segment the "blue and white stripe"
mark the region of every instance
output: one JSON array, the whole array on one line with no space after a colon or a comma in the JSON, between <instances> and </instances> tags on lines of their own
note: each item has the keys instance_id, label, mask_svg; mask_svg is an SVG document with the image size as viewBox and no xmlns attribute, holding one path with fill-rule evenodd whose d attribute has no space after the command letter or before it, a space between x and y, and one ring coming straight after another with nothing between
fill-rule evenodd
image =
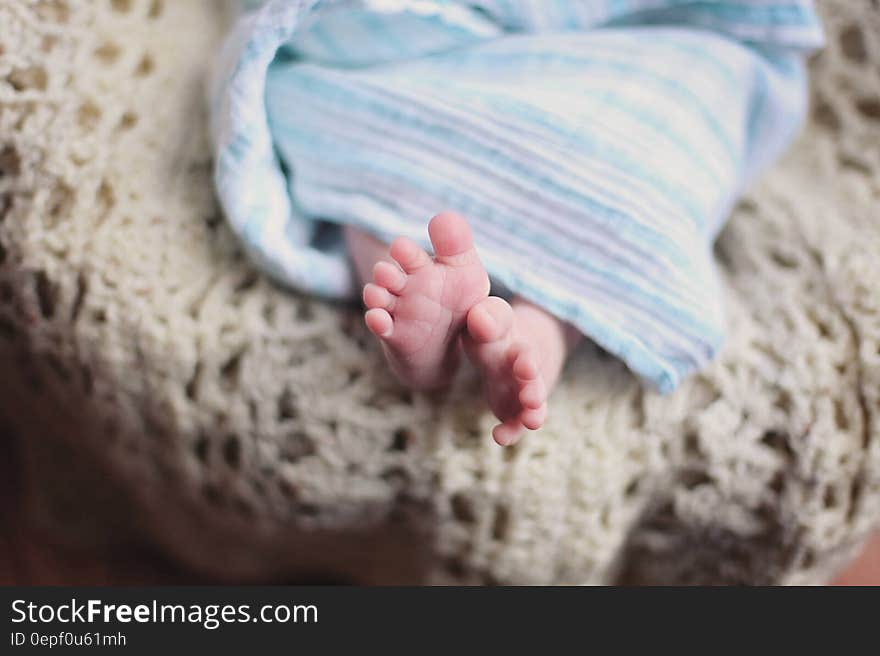
<instances>
[{"instance_id":1,"label":"blue and white stripe","mask_svg":"<svg viewBox=\"0 0 880 656\"><path fill-rule=\"evenodd\" d=\"M789 143L805 116L805 55L822 44L822 30L809 0L273 0L248 4L221 55L211 94L217 189L229 221L251 255L275 277L299 289L335 298L355 297L356 286L335 225L354 224L386 240L402 233L426 245L426 219L445 208L461 212L470 219L480 253L495 283L538 304L571 323L665 392L712 357L722 343L724 320L710 246L740 191Z\"/></svg>"}]
</instances>

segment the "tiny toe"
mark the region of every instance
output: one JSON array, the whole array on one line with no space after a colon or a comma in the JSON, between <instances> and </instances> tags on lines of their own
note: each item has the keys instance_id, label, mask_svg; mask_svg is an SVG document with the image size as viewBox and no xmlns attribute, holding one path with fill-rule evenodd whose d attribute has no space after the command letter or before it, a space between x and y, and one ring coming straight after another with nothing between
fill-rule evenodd
<instances>
[{"instance_id":1,"label":"tiny toe","mask_svg":"<svg viewBox=\"0 0 880 656\"><path fill-rule=\"evenodd\" d=\"M520 402L525 409L537 409L541 407L546 400L546 395L544 385L542 381L539 379L531 382L524 386L518 397Z\"/></svg>"},{"instance_id":2,"label":"tiny toe","mask_svg":"<svg viewBox=\"0 0 880 656\"><path fill-rule=\"evenodd\" d=\"M524 343L515 343L510 345L505 355L506 365L512 369L519 357L527 348Z\"/></svg>"},{"instance_id":3,"label":"tiny toe","mask_svg":"<svg viewBox=\"0 0 880 656\"><path fill-rule=\"evenodd\" d=\"M382 338L386 338L390 337L393 331L393 320L390 314L385 309L377 308L368 310L365 314L365 322L369 330L378 337Z\"/></svg>"},{"instance_id":4,"label":"tiny toe","mask_svg":"<svg viewBox=\"0 0 880 656\"><path fill-rule=\"evenodd\" d=\"M528 430L537 430L544 424L547 414L547 408L546 404L542 404L539 408L526 410L521 415L519 420Z\"/></svg>"},{"instance_id":5,"label":"tiny toe","mask_svg":"<svg viewBox=\"0 0 880 656\"><path fill-rule=\"evenodd\" d=\"M487 343L501 339L509 332L512 324L512 310L507 302L497 297L488 297L473 307L469 312L467 318L468 335L477 342Z\"/></svg>"},{"instance_id":6,"label":"tiny toe","mask_svg":"<svg viewBox=\"0 0 880 656\"><path fill-rule=\"evenodd\" d=\"M383 260L376 263L373 270L374 282L378 285L385 288L391 292L396 294L403 290L406 283L406 276L402 270L394 264Z\"/></svg>"},{"instance_id":7,"label":"tiny toe","mask_svg":"<svg viewBox=\"0 0 880 656\"><path fill-rule=\"evenodd\" d=\"M391 244L390 251L390 255L400 266L405 272L410 273L430 263L431 259L429 255L412 240L405 237L399 237Z\"/></svg>"},{"instance_id":8,"label":"tiny toe","mask_svg":"<svg viewBox=\"0 0 880 656\"><path fill-rule=\"evenodd\" d=\"M394 301L395 297L385 288L373 283L369 283L364 287L363 294L363 301L365 306L369 309L381 308L390 311L393 309Z\"/></svg>"},{"instance_id":9,"label":"tiny toe","mask_svg":"<svg viewBox=\"0 0 880 656\"><path fill-rule=\"evenodd\" d=\"M520 348L513 361L513 370L515 377L521 381L531 381L537 379L539 371L536 360L528 348Z\"/></svg>"},{"instance_id":10,"label":"tiny toe","mask_svg":"<svg viewBox=\"0 0 880 656\"><path fill-rule=\"evenodd\" d=\"M476 254L473 250L473 240L470 228L464 218L457 214L450 212L444 212L433 217L429 223L428 229L430 238L435 254L438 258L445 258L459 256L472 253L476 258Z\"/></svg>"},{"instance_id":11,"label":"tiny toe","mask_svg":"<svg viewBox=\"0 0 880 656\"><path fill-rule=\"evenodd\" d=\"M519 420L509 420L496 426L492 432L494 440L501 446L510 446L517 442L523 431L523 427Z\"/></svg>"}]
</instances>

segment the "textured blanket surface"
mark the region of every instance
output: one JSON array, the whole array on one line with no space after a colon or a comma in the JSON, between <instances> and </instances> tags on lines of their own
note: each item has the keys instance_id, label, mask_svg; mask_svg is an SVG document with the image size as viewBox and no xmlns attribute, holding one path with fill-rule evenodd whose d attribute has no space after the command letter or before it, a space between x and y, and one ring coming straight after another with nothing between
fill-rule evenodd
<instances>
[{"instance_id":1,"label":"textured blanket surface","mask_svg":"<svg viewBox=\"0 0 880 656\"><path fill-rule=\"evenodd\" d=\"M426 221L441 210L456 210L470 219L480 255L496 287L525 297L571 323L660 389L668 392L717 353L725 330L721 295L710 246L739 193L787 145L802 122L807 101L803 58L822 43L822 30L809 0L718 0L714 2L571 0L482 0L475 2L444 0L270 0L241 15L220 53L211 98L213 132L217 148L216 187L228 220L256 261L283 283L330 297L360 297L338 227L320 230L321 221L355 225L387 241L402 234L427 245Z\"/></svg>"},{"instance_id":2,"label":"textured blanket surface","mask_svg":"<svg viewBox=\"0 0 880 656\"><path fill-rule=\"evenodd\" d=\"M588 346L577 353L551 403L549 425L512 450L498 450L487 435L493 419L476 394L477 382L467 370L447 396L410 395L391 382L355 308L308 299L275 287L249 265L214 201L203 83L228 24L214 0L0 0L0 405L21 439L30 520L46 538L60 535L86 549L120 539L146 541L207 574L233 579L287 580L304 571L382 582L680 582L810 583L823 581L857 549L880 515L880 234L875 211L880 193L880 14L871 0L820 1L830 45L811 63L814 85L810 125L793 150L737 208L716 245L730 336L717 361L665 398L648 391L617 361Z\"/></svg>"}]
</instances>

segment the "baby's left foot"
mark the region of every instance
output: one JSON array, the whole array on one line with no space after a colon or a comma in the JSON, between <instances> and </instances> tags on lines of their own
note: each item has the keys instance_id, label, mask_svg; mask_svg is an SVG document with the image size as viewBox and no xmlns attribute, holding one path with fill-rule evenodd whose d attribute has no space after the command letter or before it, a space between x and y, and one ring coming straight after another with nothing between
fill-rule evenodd
<instances>
[{"instance_id":1,"label":"baby's left foot","mask_svg":"<svg viewBox=\"0 0 880 656\"><path fill-rule=\"evenodd\" d=\"M482 373L489 405L501 423L493 429L493 437L500 446L507 446L515 443L526 429L536 430L543 425L547 414L547 388L539 359L540 354L530 335L517 328L515 314L510 305L501 298L489 297L473 307L467 315L467 333L464 340L467 353Z\"/></svg>"},{"instance_id":2,"label":"baby's left foot","mask_svg":"<svg viewBox=\"0 0 880 656\"><path fill-rule=\"evenodd\" d=\"M468 311L488 296L489 278L475 250L470 229L464 219L454 213L437 214L430 222L428 229L434 252L433 258L410 240L398 237L390 246L390 256L394 263L384 260L374 266L374 281L364 286L363 299L367 309L365 323L381 342L388 362L401 381L416 389L433 389L448 383L458 363L459 339Z\"/></svg>"}]
</instances>

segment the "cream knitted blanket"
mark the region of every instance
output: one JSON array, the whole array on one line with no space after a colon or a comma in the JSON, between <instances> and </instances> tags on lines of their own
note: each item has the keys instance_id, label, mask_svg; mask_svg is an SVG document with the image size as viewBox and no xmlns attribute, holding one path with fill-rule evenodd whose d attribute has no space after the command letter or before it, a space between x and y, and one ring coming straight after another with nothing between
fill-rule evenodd
<instances>
[{"instance_id":1,"label":"cream knitted blanket","mask_svg":"<svg viewBox=\"0 0 880 656\"><path fill-rule=\"evenodd\" d=\"M356 311L288 294L254 273L220 219L212 193L202 87L206 67L227 24L213 0L0 0L0 360L4 410L25 448L33 514L50 530L93 544L130 536L148 540L203 572L237 579L283 577L318 571L363 582L600 583L617 581L787 583L822 582L849 557L880 518L880 231L874 215L880 192L880 12L870 0L822 1L830 45L814 62L813 121L793 152L740 206L716 248L723 269L730 338L718 361L667 398L646 392L618 362L587 346L576 356L552 401L549 425L514 449L500 450L486 436L492 418L473 392L476 381L468 371L447 396L414 396L389 383Z\"/></svg>"}]
</instances>

